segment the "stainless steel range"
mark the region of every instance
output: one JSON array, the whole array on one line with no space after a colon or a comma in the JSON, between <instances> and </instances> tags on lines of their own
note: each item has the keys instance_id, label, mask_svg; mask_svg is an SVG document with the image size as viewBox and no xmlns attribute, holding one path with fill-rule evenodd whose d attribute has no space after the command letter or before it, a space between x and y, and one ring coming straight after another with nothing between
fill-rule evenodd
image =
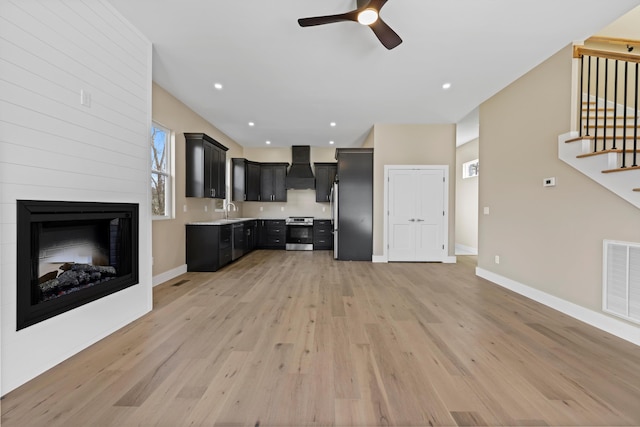
<instances>
[{"instance_id":1,"label":"stainless steel range","mask_svg":"<svg viewBox=\"0 0 640 427\"><path fill-rule=\"evenodd\" d=\"M313 217L290 217L285 220L286 228L286 250L313 250Z\"/></svg>"}]
</instances>

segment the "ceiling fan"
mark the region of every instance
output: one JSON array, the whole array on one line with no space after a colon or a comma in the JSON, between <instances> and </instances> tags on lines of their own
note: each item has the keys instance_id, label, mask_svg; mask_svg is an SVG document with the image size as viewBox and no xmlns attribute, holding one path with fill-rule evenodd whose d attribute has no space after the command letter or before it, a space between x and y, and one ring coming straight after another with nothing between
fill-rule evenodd
<instances>
[{"instance_id":1,"label":"ceiling fan","mask_svg":"<svg viewBox=\"0 0 640 427\"><path fill-rule=\"evenodd\" d=\"M314 26L345 21L353 21L370 27L376 36L385 47L390 50L402 43L402 39L379 17L379 13L383 6L386 4L387 0L357 0L357 7L355 10L341 14L323 16L298 19L298 23L302 27Z\"/></svg>"}]
</instances>

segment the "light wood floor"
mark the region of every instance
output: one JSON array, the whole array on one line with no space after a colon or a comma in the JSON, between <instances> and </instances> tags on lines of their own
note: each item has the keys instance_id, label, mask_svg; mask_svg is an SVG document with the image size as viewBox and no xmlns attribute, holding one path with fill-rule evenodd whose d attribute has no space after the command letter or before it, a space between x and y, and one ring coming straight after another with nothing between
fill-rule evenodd
<instances>
[{"instance_id":1,"label":"light wood floor","mask_svg":"<svg viewBox=\"0 0 640 427\"><path fill-rule=\"evenodd\" d=\"M578 322L474 276L474 258L460 257L458 265L434 264L335 262L329 252L255 251L217 273L188 273L154 289L154 311L11 393L2 402L2 426L378 426L500 425L517 426L587 426L640 425L640 348Z\"/></svg>"}]
</instances>

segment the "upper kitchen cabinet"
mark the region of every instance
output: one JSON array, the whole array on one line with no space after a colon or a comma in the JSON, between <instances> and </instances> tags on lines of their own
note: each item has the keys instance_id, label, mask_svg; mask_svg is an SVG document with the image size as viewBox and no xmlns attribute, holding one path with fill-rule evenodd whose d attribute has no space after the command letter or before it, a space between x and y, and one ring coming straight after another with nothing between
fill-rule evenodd
<instances>
[{"instance_id":1,"label":"upper kitchen cabinet","mask_svg":"<svg viewBox=\"0 0 640 427\"><path fill-rule=\"evenodd\" d=\"M288 163L260 163L260 201L287 202L286 177Z\"/></svg>"},{"instance_id":2,"label":"upper kitchen cabinet","mask_svg":"<svg viewBox=\"0 0 640 427\"><path fill-rule=\"evenodd\" d=\"M192 197L224 199L226 196L226 151L229 149L204 133L184 133L186 142L185 150L186 156L186 197Z\"/></svg>"},{"instance_id":3,"label":"upper kitchen cabinet","mask_svg":"<svg viewBox=\"0 0 640 427\"><path fill-rule=\"evenodd\" d=\"M261 168L260 163L254 162L241 158L233 158L232 163L233 191L232 195L233 201L260 201L260 182Z\"/></svg>"},{"instance_id":4,"label":"upper kitchen cabinet","mask_svg":"<svg viewBox=\"0 0 640 427\"><path fill-rule=\"evenodd\" d=\"M315 180L316 202L329 202L333 183L337 172L337 163L319 163L314 163L315 173Z\"/></svg>"}]
</instances>

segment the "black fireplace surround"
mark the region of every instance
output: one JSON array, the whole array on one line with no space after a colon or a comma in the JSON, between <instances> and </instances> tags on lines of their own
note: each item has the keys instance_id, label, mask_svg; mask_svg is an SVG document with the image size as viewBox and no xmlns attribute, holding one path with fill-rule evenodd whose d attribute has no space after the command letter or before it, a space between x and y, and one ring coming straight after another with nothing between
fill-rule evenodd
<instances>
[{"instance_id":1,"label":"black fireplace surround","mask_svg":"<svg viewBox=\"0 0 640 427\"><path fill-rule=\"evenodd\" d=\"M138 204L17 200L17 331L138 283Z\"/></svg>"}]
</instances>

